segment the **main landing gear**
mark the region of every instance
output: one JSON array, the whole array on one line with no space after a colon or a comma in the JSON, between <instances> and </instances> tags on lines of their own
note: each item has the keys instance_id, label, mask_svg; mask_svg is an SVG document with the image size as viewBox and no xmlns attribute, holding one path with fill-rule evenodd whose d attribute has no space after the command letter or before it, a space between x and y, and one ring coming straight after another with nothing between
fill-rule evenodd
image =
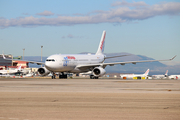
<instances>
[{"instance_id":1,"label":"main landing gear","mask_svg":"<svg viewBox=\"0 0 180 120\"><path fill-rule=\"evenodd\" d=\"M67 74L61 73L59 75L59 79L67 79ZM56 79L56 74L54 73L52 73L52 79Z\"/></svg>"},{"instance_id":2,"label":"main landing gear","mask_svg":"<svg viewBox=\"0 0 180 120\"><path fill-rule=\"evenodd\" d=\"M97 79L100 78L93 75L90 75L90 79Z\"/></svg>"},{"instance_id":3,"label":"main landing gear","mask_svg":"<svg viewBox=\"0 0 180 120\"><path fill-rule=\"evenodd\" d=\"M60 75L59 73L59 79L67 79L67 74L64 74L63 71Z\"/></svg>"}]
</instances>

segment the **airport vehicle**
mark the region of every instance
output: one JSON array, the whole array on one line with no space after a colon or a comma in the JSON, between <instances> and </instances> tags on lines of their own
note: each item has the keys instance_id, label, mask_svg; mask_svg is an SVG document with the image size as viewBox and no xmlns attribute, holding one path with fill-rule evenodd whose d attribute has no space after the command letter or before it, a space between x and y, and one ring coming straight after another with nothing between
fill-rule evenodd
<instances>
[{"instance_id":1,"label":"airport vehicle","mask_svg":"<svg viewBox=\"0 0 180 120\"><path fill-rule=\"evenodd\" d=\"M0 74L2 75L9 74L14 74L20 72L22 72L21 65L16 68L17 69L11 70L0 70Z\"/></svg>"},{"instance_id":2,"label":"airport vehicle","mask_svg":"<svg viewBox=\"0 0 180 120\"><path fill-rule=\"evenodd\" d=\"M180 79L180 75L171 75L167 78L172 79Z\"/></svg>"},{"instance_id":3,"label":"airport vehicle","mask_svg":"<svg viewBox=\"0 0 180 120\"><path fill-rule=\"evenodd\" d=\"M143 74L129 74L121 75L121 78L126 79L146 79L148 77L149 73L149 69Z\"/></svg>"},{"instance_id":4,"label":"airport vehicle","mask_svg":"<svg viewBox=\"0 0 180 120\"><path fill-rule=\"evenodd\" d=\"M157 79L163 79L168 77L168 69L164 75L152 75L152 78Z\"/></svg>"},{"instance_id":5,"label":"airport vehicle","mask_svg":"<svg viewBox=\"0 0 180 120\"><path fill-rule=\"evenodd\" d=\"M44 65L44 67L40 67L38 70L38 72L42 75L48 75L51 71L52 75L52 79L56 78L55 77L55 73L57 72L61 73L59 75L60 80L62 78L66 79L67 77L67 73L80 73L85 72L92 71L93 75L90 75L90 78L93 79L98 79L98 77L102 76L106 73L105 68L107 65L112 66L118 64L124 65L130 63L134 64L144 62L164 61L166 61L172 60L176 57L175 55L172 59L164 60L154 60L136 61L117 62L111 63L105 63L104 61L109 58L122 57L127 55L115 56L111 57L107 57L103 54L104 50L105 42L106 31L103 31L103 32L99 45L98 49L96 53L97 54L55 54L50 56L46 59L45 63L41 62L29 61L25 61L31 63L35 63L39 65ZM7 60L13 60L11 59L6 59L3 54L3 58ZM23 61L24 60L20 60L18 61ZM15 60L17 61L19 60Z\"/></svg>"}]
</instances>

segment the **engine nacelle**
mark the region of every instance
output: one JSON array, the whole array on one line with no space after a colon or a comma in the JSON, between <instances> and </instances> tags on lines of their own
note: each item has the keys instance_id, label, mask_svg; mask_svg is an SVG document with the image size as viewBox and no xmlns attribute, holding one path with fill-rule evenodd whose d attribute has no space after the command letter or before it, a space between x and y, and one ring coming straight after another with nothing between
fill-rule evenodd
<instances>
[{"instance_id":1,"label":"engine nacelle","mask_svg":"<svg viewBox=\"0 0 180 120\"><path fill-rule=\"evenodd\" d=\"M38 69L39 74L42 74L40 75L45 76L49 74L51 72L44 67L42 67Z\"/></svg>"},{"instance_id":2,"label":"engine nacelle","mask_svg":"<svg viewBox=\"0 0 180 120\"><path fill-rule=\"evenodd\" d=\"M93 70L93 75L97 77L99 77L105 74L106 73L105 69L104 69L101 67L95 67Z\"/></svg>"}]
</instances>

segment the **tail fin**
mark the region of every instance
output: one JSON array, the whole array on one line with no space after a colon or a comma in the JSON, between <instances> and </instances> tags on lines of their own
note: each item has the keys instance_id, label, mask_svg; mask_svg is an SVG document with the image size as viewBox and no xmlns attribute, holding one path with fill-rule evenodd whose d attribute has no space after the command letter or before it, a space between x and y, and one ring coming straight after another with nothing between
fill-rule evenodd
<instances>
[{"instance_id":1,"label":"tail fin","mask_svg":"<svg viewBox=\"0 0 180 120\"><path fill-rule=\"evenodd\" d=\"M169 76L168 75L168 69L165 74L165 77Z\"/></svg>"},{"instance_id":2,"label":"tail fin","mask_svg":"<svg viewBox=\"0 0 180 120\"><path fill-rule=\"evenodd\" d=\"M98 51L97 49L96 55L100 55L103 54L104 50L105 42L106 31L103 31L103 32L100 43L99 44Z\"/></svg>"},{"instance_id":3,"label":"tail fin","mask_svg":"<svg viewBox=\"0 0 180 120\"><path fill-rule=\"evenodd\" d=\"M145 75L149 75L149 69L143 74Z\"/></svg>"},{"instance_id":4,"label":"tail fin","mask_svg":"<svg viewBox=\"0 0 180 120\"><path fill-rule=\"evenodd\" d=\"M21 70L21 65L17 67L17 70Z\"/></svg>"}]
</instances>

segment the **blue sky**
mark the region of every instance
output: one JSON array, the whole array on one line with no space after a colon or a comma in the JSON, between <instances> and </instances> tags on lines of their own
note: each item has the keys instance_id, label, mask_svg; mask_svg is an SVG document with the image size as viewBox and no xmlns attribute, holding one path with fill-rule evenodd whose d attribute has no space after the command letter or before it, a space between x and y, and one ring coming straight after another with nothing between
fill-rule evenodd
<instances>
[{"instance_id":1,"label":"blue sky","mask_svg":"<svg viewBox=\"0 0 180 120\"><path fill-rule=\"evenodd\" d=\"M86 52L96 52L103 30L106 30L106 36L105 53L111 53L126 52L138 55L143 55L157 59L168 59L176 55L177 55L176 59L172 62L166 62L166 64L175 65L180 65L180 0L143 0L145 1L137 0L90 0L92 1L78 0L74 1L70 0L54 0L50 1L38 0L18 0L14 1L8 0L0 0L0 50L6 54L11 54L14 56L18 56L23 55L23 48L25 48L25 56L41 56L41 47L43 44L43 56L47 56L59 53L64 54Z\"/></svg>"}]
</instances>

